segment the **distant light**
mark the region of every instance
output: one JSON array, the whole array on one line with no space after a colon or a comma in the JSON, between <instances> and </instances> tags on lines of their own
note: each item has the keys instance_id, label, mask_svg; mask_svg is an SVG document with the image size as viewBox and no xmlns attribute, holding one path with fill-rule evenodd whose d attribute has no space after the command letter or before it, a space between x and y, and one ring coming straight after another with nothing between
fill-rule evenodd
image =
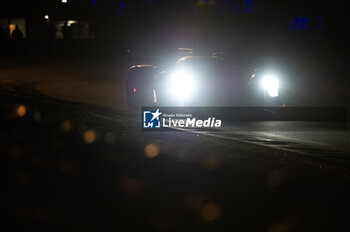
<instances>
[{"instance_id":1,"label":"distant light","mask_svg":"<svg viewBox=\"0 0 350 232\"><path fill-rule=\"evenodd\" d=\"M67 3L69 1L65 0L61 0L62 3Z\"/></svg>"},{"instance_id":2,"label":"distant light","mask_svg":"<svg viewBox=\"0 0 350 232\"><path fill-rule=\"evenodd\" d=\"M157 103L157 99L156 90L153 90L153 93L154 103Z\"/></svg>"},{"instance_id":3,"label":"distant light","mask_svg":"<svg viewBox=\"0 0 350 232\"><path fill-rule=\"evenodd\" d=\"M133 88L133 92L135 93L136 92L136 88Z\"/></svg>"},{"instance_id":4,"label":"distant light","mask_svg":"<svg viewBox=\"0 0 350 232\"><path fill-rule=\"evenodd\" d=\"M262 78L261 82L262 88L266 90L270 97L278 97L279 93L279 85L278 80L275 76L271 75L266 75Z\"/></svg>"},{"instance_id":5,"label":"distant light","mask_svg":"<svg viewBox=\"0 0 350 232\"><path fill-rule=\"evenodd\" d=\"M247 13L251 13L251 0L246 0L247 9Z\"/></svg>"},{"instance_id":6,"label":"distant light","mask_svg":"<svg viewBox=\"0 0 350 232\"><path fill-rule=\"evenodd\" d=\"M78 22L75 20L68 20L67 22L67 26L72 26L70 25L74 24Z\"/></svg>"},{"instance_id":7,"label":"distant light","mask_svg":"<svg viewBox=\"0 0 350 232\"><path fill-rule=\"evenodd\" d=\"M11 39L12 38L12 34L13 32L16 28L16 24L11 24L9 25L10 35Z\"/></svg>"},{"instance_id":8,"label":"distant light","mask_svg":"<svg viewBox=\"0 0 350 232\"><path fill-rule=\"evenodd\" d=\"M43 17L47 20L49 20L49 16L47 15L46 15Z\"/></svg>"}]
</instances>

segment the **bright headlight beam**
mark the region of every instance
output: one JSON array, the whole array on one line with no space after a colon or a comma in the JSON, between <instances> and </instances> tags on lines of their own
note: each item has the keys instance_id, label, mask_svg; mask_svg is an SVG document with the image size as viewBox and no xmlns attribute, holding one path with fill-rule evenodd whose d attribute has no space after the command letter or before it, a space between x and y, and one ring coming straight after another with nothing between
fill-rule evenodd
<instances>
[{"instance_id":1,"label":"bright headlight beam","mask_svg":"<svg viewBox=\"0 0 350 232\"><path fill-rule=\"evenodd\" d=\"M266 90L269 96L272 97L278 97L279 93L279 86L278 79L273 75L266 75L262 77L261 84L264 90Z\"/></svg>"},{"instance_id":2,"label":"bright headlight beam","mask_svg":"<svg viewBox=\"0 0 350 232\"><path fill-rule=\"evenodd\" d=\"M196 88L195 78L194 78L193 74L188 71L184 70L180 70L173 73L170 80L170 90L173 96L177 99L182 101L187 99L191 97L194 93Z\"/></svg>"}]
</instances>

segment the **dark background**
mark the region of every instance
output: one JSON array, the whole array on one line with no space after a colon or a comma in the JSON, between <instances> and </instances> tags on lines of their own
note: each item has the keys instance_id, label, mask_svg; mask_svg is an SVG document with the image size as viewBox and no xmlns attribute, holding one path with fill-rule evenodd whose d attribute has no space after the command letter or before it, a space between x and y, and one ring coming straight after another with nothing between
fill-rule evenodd
<instances>
[{"instance_id":1,"label":"dark background","mask_svg":"<svg viewBox=\"0 0 350 232\"><path fill-rule=\"evenodd\" d=\"M324 106L335 105L339 106L348 105L348 90L349 82L345 68L348 61L348 45L346 7L342 1L333 1L325 2L307 0L303 1L241 0L172 1L168 0L152 1L139 0L129 1L95 0L87 1L71 0L66 3L57 0L53 1L8 1L0 6L0 15L2 19L23 18L26 22L26 38L22 41L14 41L7 36L8 28L3 28L3 33L0 52L5 60L7 56L46 56L57 57L88 56L97 61L101 55L118 56L117 60L127 60L128 64L142 63L163 64L170 60L168 55L173 53L178 47L193 47L197 45L210 49L223 51L225 57L231 60L233 65L241 70L242 78L246 78L257 67L269 66L277 69L288 87L292 101L288 105L311 105ZM84 21L89 29L82 39L80 32L71 38L57 38L56 32L62 30L54 23L76 19L78 23ZM44 19L45 14L49 16L49 20Z\"/></svg>"},{"instance_id":2,"label":"dark background","mask_svg":"<svg viewBox=\"0 0 350 232\"><path fill-rule=\"evenodd\" d=\"M190 228L212 231L230 229L235 231L348 231L349 193L349 155L341 153L347 148L346 139L349 131L312 131L297 142L292 140L305 131L293 132L296 127L291 123L291 134L284 139L274 138L252 133L236 134L230 125L210 137L204 134L181 132L141 132L138 119L140 115L127 109L125 97L125 80L128 67L136 63L168 64L178 47L192 47L198 44L204 48L223 51L224 55L239 71L241 78L249 78L249 74L255 67L268 66L277 69L284 91L289 97L288 106L349 106L348 47L348 24L346 3L341 1L208 0L204 1L150 0L119 1L104 0L32 1L22 0L0 2L0 22L2 30L0 41L0 141L1 189L4 196L0 201L2 216L1 227L14 231L22 231L30 229L50 231L103 231L131 228L160 230L170 228L181 230ZM11 38L9 27L17 18L26 24L19 25L26 36L22 39ZM62 37L62 22L74 21L71 37ZM147 148L153 148L154 155L147 153ZM343 149L337 152L337 143ZM321 136L321 144L315 145Z\"/></svg>"}]
</instances>

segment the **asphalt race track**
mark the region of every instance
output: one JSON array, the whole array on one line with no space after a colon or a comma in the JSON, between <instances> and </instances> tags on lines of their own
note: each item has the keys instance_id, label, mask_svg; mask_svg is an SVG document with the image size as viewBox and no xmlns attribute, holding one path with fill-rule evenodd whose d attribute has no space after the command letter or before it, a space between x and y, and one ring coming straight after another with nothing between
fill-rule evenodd
<instances>
[{"instance_id":1,"label":"asphalt race track","mask_svg":"<svg viewBox=\"0 0 350 232\"><path fill-rule=\"evenodd\" d=\"M24 66L19 68L16 64L17 60L9 62L0 77L0 86L4 93L13 93L36 98L43 98L50 101L63 100L67 102L89 104L92 108L96 106L99 110L113 112L114 115L123 117L127 120L137 118L139 113L128 108L125 97L125 80L128 64L124 59L121 63L117 57L102 57L97 64L83 57L79 57L70 61L52 59L42 65L41 57L31 63L23 65L26 59L18 61ZM348 153L350 156L350 132L347 125L340 129L330 123L326 124L311 122L285 122L271 121L269 122L257 122L249 124L227 122L220 132L209 132L204 134L211 136L261 145L316 156L323 158L347 160ZM85 68L88 66L94 66L94 68Z\"/></svg>"},{"instance_id":2,"label":"asphalt race track","mask_svg":"<svg viewBox=\"0 0 350 232\"><path fill-rule=\"evenodd\" d=\"M3 178L2 182L4 197L1 205L4 211L3 224L18 229L36 228L40 225L44 230L57 231L84 230L116 230L122 228L154 229L159 230L170 228L178 230L187 229L212 231L228 228L239 231L343 231L348 225L350 175L349 170L350 163L349 130L336 128L327 124L307 122L254 122L246 124L231 122L216 131L189 131L143 132L140 128L139 112L127 108L124 94L125 72L129 64L114 57L104 57L98 62L82 58L43 61L41 57L29 64L25 58L2 64L0 76L1 145Z\"/></svg>"}]
</instances>

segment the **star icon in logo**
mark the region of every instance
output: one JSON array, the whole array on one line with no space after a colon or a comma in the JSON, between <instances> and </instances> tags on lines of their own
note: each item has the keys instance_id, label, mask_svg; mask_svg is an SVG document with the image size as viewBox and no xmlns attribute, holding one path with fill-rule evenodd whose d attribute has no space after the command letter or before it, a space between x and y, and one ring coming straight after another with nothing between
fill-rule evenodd
<instances>
[{"instance_id":1,"label":"star icon in logo","mask_svg":"<svg viewBox=\"0 0 350 232\"><path fill-rule=\"evenodd\" d=\"M153 116L151 120L152 121L155 119L159 120L159 116L163 113L159 112L159 109L157 109L156 112L150 114L154 115Z\"/></svg>"}]
</instances>

